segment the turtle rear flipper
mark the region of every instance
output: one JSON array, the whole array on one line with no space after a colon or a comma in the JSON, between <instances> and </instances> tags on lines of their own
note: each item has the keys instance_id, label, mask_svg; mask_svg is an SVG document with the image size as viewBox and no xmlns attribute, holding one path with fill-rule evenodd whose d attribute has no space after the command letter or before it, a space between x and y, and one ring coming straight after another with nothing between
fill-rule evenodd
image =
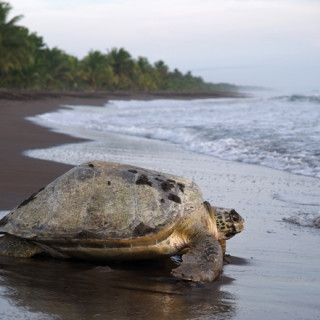
<instances>
[{"instance_id":1,"label":"turtle rear flipper","mask_svg":"<svg viewBox=\"0 0 320 320\"><path fill-rule=\"evenodd\" d=\"M183 280L187 280L196 282L200 281L204 281L211 282L220 275L222 271L223 263L223 256L222 249L219 243L215 238L208 234L198 235L192 240L190 244L190 248L188 252L182 256L182 261L181 265L177 268L172 270L171 274L176 278Z\"/></svg>"},{"instance_id":2,"label":"turtle rear flipper","mask_svg":"<svg viewBox=\"0 0 320 320\"><path fill-rule=\"evenodd\" d=\"M21 258L29 258L33 256L42 252L43 250L34 244L30 241L6 234L6 235L0 237L0 255Z\"/></svg>"}]
</instances>

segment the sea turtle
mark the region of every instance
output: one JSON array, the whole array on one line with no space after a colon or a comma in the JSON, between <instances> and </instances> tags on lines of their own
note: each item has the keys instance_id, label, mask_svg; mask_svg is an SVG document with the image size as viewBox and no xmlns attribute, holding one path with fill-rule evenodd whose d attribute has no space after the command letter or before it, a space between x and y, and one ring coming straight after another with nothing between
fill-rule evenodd
<instances>
[{"instance_id":1,"label":"sea turtle","mask_svg":"<svg viewBox=\"0 0 320 320\"><path fill-rule=\"evenodd\" d=\"M48 254L53 257L62 258L75 258L91 260L104 260L153 259L162 256L182 255L182 262L180 266L172 270L172 275L179 279L195 281L212 281L222 272L223 258L223 251L219 241L223 245L226 240L243 230L244 221L235 210L213 207L207 202L203 201L200 188L192 181L172 175L117 163L92 161L75 167L61 176L33 195L0 220L0 233L5 235L0 238L0 255L28 258L40 254Z\"/></svg>"}]
</instances>

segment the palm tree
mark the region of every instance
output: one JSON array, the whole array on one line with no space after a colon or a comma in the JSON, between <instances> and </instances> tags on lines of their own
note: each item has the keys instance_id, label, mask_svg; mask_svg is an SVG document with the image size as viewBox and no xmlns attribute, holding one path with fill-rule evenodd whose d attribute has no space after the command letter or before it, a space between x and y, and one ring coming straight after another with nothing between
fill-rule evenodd
<instances>
[{"instance_id":1,"label":"palm tree","mask_svg":"<svg viewBox=\"0 0 320 320\"><path fill-rule=\"evenodd\" d=\"M10 82L10 86L22 88L40 88L42 83L42 75L40 74L41 68L39 68L39 61L41 66L42 64L41 59L43 52L46 48L43 38L34 33L32 33L27 35L27 39L29 46L30 63L24 66L20 69L15 69L10 72L10 74L14 79Z\"/></svg>"},{"instance_id":2,"label":"palm tree","mask_svg":"<svg viewBox=\"0 0 320 320\"><path fill-rule=\"evenodd\" d=\"M123 48L117 49L118 48L113 48L110 52L109 50L108 56L109 60L114 72L114 74L119 76L122 74L128 74L133 65L133 61L132 61L130 53Z\"/></svg>"},{"instance_id":3,"label":"palm tree","mask_svg":"<svg viewBox=\"0 0 320 320\"><path fill-rule=\"evenodd\" d=\"M152 67L147 58L143 57L139 56L141 57L138 57L137 64L141 72L146 73L151 71L152 69Z\"/></svg>"},{"instance_id":4,"label":"palm tree","mask_svg":"<svg viewBox=\"0 0 320 320\"><path fill-rule=\"evenodd\" d=\"M113 70L115 87L118 89L126 89L134 87L134 80L136 76L135 70L135 66L134 62L131 57L130 53L123 48L118 49L114 47L107 55L110 64Z\"/></svg>"},{"instance_id":5,"label":"palm tree","mask_svg":"<svg viewBox=\"0 0 320 320\"><path fill-rule=\"evenodd\" d=\"M56 47L52 49L46 48L42 50L37 62L37 71L40 76L41 86L47 89L64 89L68 82L69 62L67 54L61 50Z\"/></svg>"},{"instance_id":6,"label":"palm tree","mask_svg":"<svg viewBox=\"0 0 320 320\"><path fill-rule=\"evenodd\" d=\"M166 89L166 84L168 77L168 73L169 69L167 65L161 60L160 60L156 62L155 61L154 65L157 71L157 88L160 89Z\"/></svg>"},{"instance_id":7,"label":"palm tree","mask_svg":"<svg viewBox=\"0 0 320 320\"><path fill-rule=\"evenodd\" d=\"M139 90L154 90L157 88L156 79L156 73L157 73L155 69L149 62L147 58L143 57L138 57L138 59L136 62L137 67L138 71L138 82L137 80Z\"/></svg>"},{"instance_id":8,"label":"palm tree","mask_svg":"<svg viewBox=\"0 0 320 320\"><path fill-rule=\"evenodd\" d=\"M29 33L28 29L23 27L18 26L14 25L23 17L21 15L13 17L11 20L7 21L9 12L12 8L8 3L4 2L0 2L0 53L1 51L0 60L0 70L1 82L4 83L7 81L8 73L12 70L20 70L33 62L33 58L31 54L31 47L32 45L28 39Z\"/></svg>"},{"instance_id":9,"label":"palm tree","mask_svg":"<svg viewBox=\"0 0 320 320\"><path fill-rule=\"evenodd\" d=\"M90 85L93 90L99 89L109 89L112 85L113 79L113 75L112 68L108 62L107 56L98 51L90 51L86 57L82 60L84 72L84 81L85 79Z\"/></svg>"}]
</instances>

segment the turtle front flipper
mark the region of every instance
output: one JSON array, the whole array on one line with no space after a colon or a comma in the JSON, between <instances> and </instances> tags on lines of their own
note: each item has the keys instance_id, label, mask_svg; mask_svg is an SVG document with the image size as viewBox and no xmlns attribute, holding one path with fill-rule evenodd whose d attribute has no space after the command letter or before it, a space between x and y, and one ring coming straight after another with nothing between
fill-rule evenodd
<instances>
[{"instance_id":1,"label":"turtle front flipper","mask_svg":"<svg viewBox=\"0 0 320 320\"><path fill-rule=\"evenodd\" d=\"M31 242L17 237L6 234L6 235L0 237L0 255L21 258L29 258L33 256L42 252L44 250L42 250L37 246Z\"/></svg>"},{"instance_id":2,"label":"turtle front flipper","mask_svg":"<svg viewBox=\"0 0 320 320\"><path fill-rule=\"evenodd\" d=\"M219 242L221 246L223 253L224 256L226 252L226 240L219 240Z\"/></svg>"},{"instance_id":3,"label":"turtle front flipper","mask_svg":"<svg viewBox=\"0 0 320 320\"><path fill-rule=\"evenodd\" d=\"M222 271L223 263L223 255L221 246L215 238L209 234L204 234L198 235L190 242L189 251L182 256L182 261L181 265L177 268L172 270L171 274L177 279L193 281L195 282L202 281L211 282L220 275Z\"/></svg>"}]
</instances>

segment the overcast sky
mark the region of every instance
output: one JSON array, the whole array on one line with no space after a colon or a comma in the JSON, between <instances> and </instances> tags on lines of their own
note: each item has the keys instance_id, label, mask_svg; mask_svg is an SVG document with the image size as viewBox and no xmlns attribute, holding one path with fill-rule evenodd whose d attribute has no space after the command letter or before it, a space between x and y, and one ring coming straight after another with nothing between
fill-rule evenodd
<instances>
[{"instance_id":1,"label":"overcast sky","mask_svg":"<svg viewBox=\"0 0 320 320\"><path fill-rule=\"evenodd\" d=\"M20 23L44 38L47 45L51 48L55 46L80 58L86 55L90 49L106 52L113 47L123 47L135 57L142 56L147 57L151 63L161 59L165 61L171 69L177 68L184 72L191 71L195 75L200 75L207 81L233 83L243 85L255 85L298 90L311 89L320 89L320 0L27 0L7 0L14 7L10 16L24 14Z\"/></svg>"}]
</instances>

